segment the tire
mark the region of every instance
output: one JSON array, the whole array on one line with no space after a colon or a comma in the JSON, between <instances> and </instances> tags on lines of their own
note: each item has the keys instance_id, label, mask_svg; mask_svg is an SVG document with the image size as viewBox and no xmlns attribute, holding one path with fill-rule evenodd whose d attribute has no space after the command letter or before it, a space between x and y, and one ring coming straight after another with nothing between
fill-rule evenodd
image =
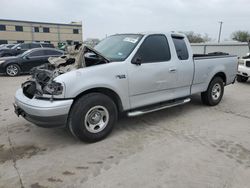
<instances>
[{"instance_id":1,"label":"tire","mask_svg":"<svg viewBox=\"0 0 250 188\"><path fill-rule=\"evenodd\" d=\"M242 75L237 75L237 81L240 82L247 82L248 78L249 77L240 76Z\"/></svg>"},{"instance_id":2,"label":"tire","mask_svg":"<svg viewBox=\"0 0 250 188\"><path fill-rule=\"evenodd\" d=\"M13 76L18 76L19 75L21 70L19 66L16 64L11 64L7 66L5 70L7 75L10 76L15 77Z\"/></svg>"},{"instance_id":3,"label":"tire","mask_svg":"<svg viewBox=\"0 0 250 188\"><path fill-rule=\"evenodd\" d=\"M210 83L208 87L207 91L201 93L201 99L203 103L204 104L210 106L214 106L220 103L221 100L223 96L224 92L224 84L222 78L218 77L215 77Z\"/></svg>"},{"instance_id":4,"label":"tire","mask_svg":"<svg viewBox=\"0 0 250 188\"><path fill-rule=\"evenodd\" d=\"M82 141L87 142L96 142L101 140L108 136L111 132L114 126L117 121L118 114L116 105L113 100L109 97L103 94L99 93L91 93L83 96L76 101L73 105L70 111L68 122L68 127L71 133L76 137Z\"/></svg>"}]
</instances>

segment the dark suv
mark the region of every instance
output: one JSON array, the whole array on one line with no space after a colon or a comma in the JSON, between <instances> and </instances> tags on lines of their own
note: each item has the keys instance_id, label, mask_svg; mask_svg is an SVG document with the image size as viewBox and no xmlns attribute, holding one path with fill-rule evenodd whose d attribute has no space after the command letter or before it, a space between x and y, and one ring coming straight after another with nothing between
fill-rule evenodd
<instances>
[{"instance_id":1,"label":"dark suv","mask_svg":"<svg viewBox=\"0 0 250 188\"><path fill-rule=\"evenodd\" d=\"M47 47L52 48L54 48L54 45L49 43L20 43L18 44L17 44L11 48L10 49L6 48L4 48L0 49L0 57L15 56L21 54L26 51L30 49L37 48L42 48L44 47L49 48Z\"/></svg>"}]
</instances>

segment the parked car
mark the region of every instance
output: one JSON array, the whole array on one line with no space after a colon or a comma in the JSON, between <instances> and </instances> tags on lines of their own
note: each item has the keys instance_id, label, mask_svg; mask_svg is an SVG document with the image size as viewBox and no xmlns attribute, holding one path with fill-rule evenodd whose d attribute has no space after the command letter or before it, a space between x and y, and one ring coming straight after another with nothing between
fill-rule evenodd
<instances>
[{"instance_id":1,"label":"parked car","mask_svg":"<svg viewBox=\"0 0 250 188\"><path fill-rule=\"evenodd\" d=\"M26 51L30 49L36 48L40 48L47 47L54 48L54 45L53 44L45 43L21 43L17 44L10 48L4 48L0 49L0 57L16 56L17 55L21 54Z\"/></svg>"},{"instance_id":2,"label":"parked car","mask_svg":"<svg viewBox=\"0 0 250 188\"><path fill-rule=\"evenodd\" d=\"M5 48L9 48L9 49L16 45L17 44L2 44L1 46L0 44L0 49Z\"/></svg>"},{"instance_id":3,"label":"parked car","mask_svg":"<svg viewBox=\"0 0 250 188\"><path fill-rule=\"evenodd\" d=\"M248 78L249 80L250 74L250 52L248 55L238 60L240 61L237 63L239 63L237 77L237 81L240 82L247 82Z\"/></svg>"},{"instance_id":4,"label":"parked car","mask_svg":"<svg viewBox=\"0 0 250 188\"><path fill-rule=\"evenodd\" d=\"M10 76L16 76L20 74L21 73L29 73L30 70L34 67L39 66L43 64L48 63L48 58L51 57L57 57L63 55L64 53L63 51L51 48L37 48L29 50L28 50L22 54L21 54L17 56L13 56L0 58L0 73L4 73Z\"/></svg>"},{"instance_id":5,"label":"parked car","mask_svg":"<svg viewBox=\"0 0 250 188\"><path fill-rule=\"evenodd\" d=\"M201 54L197 54L193 55L191 47L186 36L178 33L145 33L143 34L120 34L111 36L105 39L92 49L89 47L76 47L77 54L70 57L72 63L74 58L76 64L83 63L78 69L65 69L65 74L56 69L52 70L44 68L37 69L30 80L22 84L22 88L17 90L15 97L15 111L17 115L21 115L27 120L41 127L49 127L64 126L68 127L72 134L83 141L92 142L98 141L106 137L112 130L117 120L119 113L127 113L128 116L132 117L167 108L188 103L192 94L201 93L202 102L207 105L212 106L219 104L223 96L224 90L224 86L234 83L237 71L237 57L232 55L211 54L207 55ZM64 65L73 66L69 61L62 61ZM85 54L83 59L79 58L79 54Z\"/></svg>"}]
</instances>

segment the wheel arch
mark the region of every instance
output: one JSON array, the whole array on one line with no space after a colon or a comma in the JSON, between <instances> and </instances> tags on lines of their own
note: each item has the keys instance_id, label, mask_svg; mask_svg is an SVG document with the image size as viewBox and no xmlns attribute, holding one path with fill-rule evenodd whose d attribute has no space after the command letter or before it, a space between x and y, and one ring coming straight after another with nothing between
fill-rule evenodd
<instances>
[{"instance_id":1,"label":"wheel arch","mask_svg":"<svg viewBox=\"0 0 250 188\"><path fill-rule=\"evenodd\" d=\"M210 82L216 77L218 77L222 78L222 79L225 85L227 82L227 78L225 73L223 72L219 72L215 74L212 78Z\"/></svg>"},{"instance_id":2,"label":"wheel arch","mask_svg":"<svg viewBox=\"0 0 250 188\"><path fill-rule=\"evenodd\" d=\"M84 95L91 93L100 93L106 95L112 99L115 103L117 107L118 111L118 112L122 112L123 111L123 107L122 102L119 96L116 92L111 89L103 87L96 87L98 88L94 88L88 89L79 94L75 97L74 102L78 99Z\"/></svg>"}]
</instances>

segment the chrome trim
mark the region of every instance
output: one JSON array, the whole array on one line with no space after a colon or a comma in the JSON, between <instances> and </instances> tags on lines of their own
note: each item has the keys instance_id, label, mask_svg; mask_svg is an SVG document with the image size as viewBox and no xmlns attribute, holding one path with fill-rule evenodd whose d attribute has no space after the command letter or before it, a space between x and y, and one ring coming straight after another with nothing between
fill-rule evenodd
<instances>
[{"instance_id":1,"label":"chrome trim","mask_svg":"<svg viewBox=\"0 0 250 188\"><path fill-rule=\"evenodd\" d=\"M127 113L128 116L131 117L137 116L153 112L160 110L161 110L172 107L185 104L191 101L191 99L189 98L185 98L187 99L181 100L181 102L177 102L171 103L161 107L153 109L147 110L142 111L144 110L142 110L130 112Z\"/></svg>"}]
</instances>

